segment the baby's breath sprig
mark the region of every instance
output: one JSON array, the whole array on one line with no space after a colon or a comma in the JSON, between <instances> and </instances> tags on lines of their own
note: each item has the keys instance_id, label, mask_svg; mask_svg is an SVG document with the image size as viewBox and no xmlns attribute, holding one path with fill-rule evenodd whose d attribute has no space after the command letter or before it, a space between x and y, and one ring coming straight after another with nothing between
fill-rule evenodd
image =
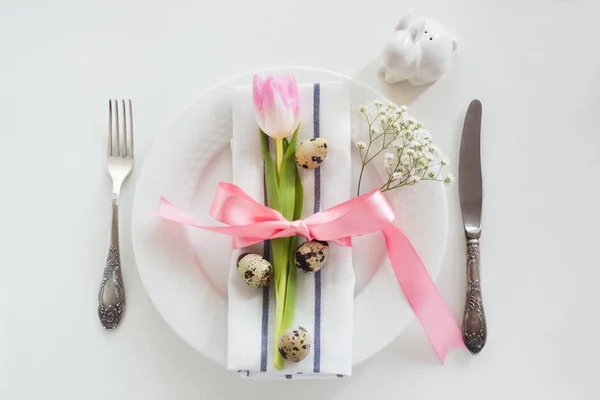
<instances>
[{"instance_id":1,"label":"baby's breath sprig","mask_svg":"<svg viewBox=\"0 0 600 400\"><path fill-rule=\"evenodd\" d=\"M422 124L407 115L407 106L386 105L377 99L374 103L371 111L364 105L359 106L359 112L367 119L369 143L359 142L356 145L359 150L362 164L358 181L357 196L360 195L362 179L366 165L384 152L383 165L388 177L388 181L379 188L383 193L406 185L413 185L420 181L440 181L448 184L454 182L454 176L449 173L442 176L442 168L448 165L448 159L443 156L441 150L433 144L430 132L422 128Z\"/></svg>"}]
</instances>

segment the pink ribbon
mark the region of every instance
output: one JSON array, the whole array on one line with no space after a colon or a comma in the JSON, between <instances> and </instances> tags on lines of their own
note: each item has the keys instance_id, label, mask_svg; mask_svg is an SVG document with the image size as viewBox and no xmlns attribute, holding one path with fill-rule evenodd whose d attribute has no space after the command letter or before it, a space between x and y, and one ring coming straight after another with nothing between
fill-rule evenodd
<instances>
[{"instance_id":1,"label":"pink ribbon","mask_svg":"<svg viewBox=\"0 0 600 400\"><path fill-rule=\"evenodd\" d=\"M223 182L218 185L210 212L213 218L227 225L221 227L203 226L165 199L161 197L158 211L154 213L162 218L198 228L232 236L234 248L240 248L271 239L299 235L311 240L333 241L344 246L351 246L351 237L381 231L385 237L388 255L397 279L406 298L429 338L442 365L447 351L451 347L465 348L461 332L417 253L404 233L393 223L395 215L390 205L378 189L313 215L303 220L291 221L286 219L277 211L257 202L235 185Z\"/></svg>"}]
</instances>

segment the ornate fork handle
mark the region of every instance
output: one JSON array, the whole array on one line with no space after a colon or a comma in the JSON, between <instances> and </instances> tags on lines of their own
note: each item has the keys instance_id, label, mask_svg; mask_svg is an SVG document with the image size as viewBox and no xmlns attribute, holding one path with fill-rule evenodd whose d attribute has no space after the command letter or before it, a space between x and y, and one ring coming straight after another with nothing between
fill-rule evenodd
<instances>
[{"instance_id":1,"label":"ornate fork handle","mask_svg":"<svg viewBox=\"0 0 600 400\"><path fill-rule=\"evenodd\" d=\"M479 238L472 238L467 240L467 295L463 323L463 332L464 342L469 351L473 354L478 354L485 345L487 336L487 325L482 300L480 281L480 263Z\"/></svg>"},{"instance_id":2,"label":"ornate fork handle","mask_svg":"<svg viewBox=\"0 0 600 400\"><path fill-rule=\"evenodd\" d=\"M110 330L116 328L122 319L125 308L125 295L121 271L121 267L119 245L118 218L118 202L115 195L112 204L112 219L110 244L98 296L98 314L101 322L105 329Z\"/></svg>"}]
</instances>

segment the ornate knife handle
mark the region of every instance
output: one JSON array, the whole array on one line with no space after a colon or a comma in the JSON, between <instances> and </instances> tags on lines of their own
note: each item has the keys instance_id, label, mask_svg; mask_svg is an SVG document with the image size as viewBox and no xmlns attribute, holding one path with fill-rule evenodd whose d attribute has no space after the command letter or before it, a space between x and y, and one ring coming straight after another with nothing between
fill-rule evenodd
<instances>
[{"instance_id":1,"label":"ornate knife handle","mask_svg":"<svg viewBox=\"0 0 600 400\"><path fill-rule=\"evenodd\" d=\"M465 345L472 354L478 354L485 345L487 336L487 325L482 300L480 281L480 263L479 238L470 238L467 242L467 295L463 323L463 337Z\"/></svg>"},{"instance_id":2,"label":"ornate knife handle","mask_svg":"<svg viewBox=\"0 0 600 400\"><path fill-rule=\"evenodd\" d=\"M122 319L125 308L125 296L121 270L118 227L118 203L115 196L112 205L112 214L111 235L110 244L98 296L98 314L101 322L105 329L110 330L116 328Z\"/></svg>"}]
</instances>

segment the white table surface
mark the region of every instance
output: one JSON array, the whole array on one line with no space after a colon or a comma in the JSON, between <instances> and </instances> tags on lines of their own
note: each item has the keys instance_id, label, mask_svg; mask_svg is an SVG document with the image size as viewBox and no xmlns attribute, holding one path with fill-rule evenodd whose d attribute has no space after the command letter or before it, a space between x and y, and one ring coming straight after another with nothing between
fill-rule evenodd
<instances>
[{"instance_id":1,"label":"white table surface","mask_svg":"<svg viewBox=\"0 0 600 400\"><path fill-rule=\"evenodd\" d=\"M281 0L157 1L4 0L0 4L0 107L1 259L0 294L0 399L290 399L567 399L599 399L600 343L599 279L600 199L598 187L600 83L600 2L593 0L457 0L285 1ZM326 68L353 76L383 91L429 125L439 143L456 163L464 112L472 97L483 101L484 234L482 241L483 291L489 326L488 344L476 358L463 351L453 351L442 368L416 320L386 349L355 368L351 380L299 382L247 382L200 356L175 335L156 312L141 283L132 254L129 219L136 180L145 157L157 136L200 92L233 75L267 66L302 65ZM127 316L118 331L109 333L100 328L95 308L109 228L110 181L104 164L108 97L131 97L135 106L137 166L122 193L122 253L128 302ZM404 11L412 6L417 14L435 17L460 39L452 71L437 84L417 90L403 84L389 89L375 73L382 43ZM448 249L437 286L459 322L464 304L465 258L456 185L449 188L450 230Z\"/></svg>"}]
</instances>

